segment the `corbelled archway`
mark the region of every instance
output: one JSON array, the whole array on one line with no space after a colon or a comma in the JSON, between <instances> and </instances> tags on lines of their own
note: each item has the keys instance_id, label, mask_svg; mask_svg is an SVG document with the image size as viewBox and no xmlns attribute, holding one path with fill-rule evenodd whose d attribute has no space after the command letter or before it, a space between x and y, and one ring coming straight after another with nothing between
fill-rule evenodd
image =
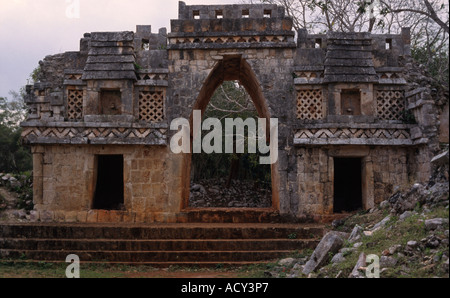
<instances>
[{"instance_id":1,"label":"corbelled archway","mask_svg":"<svg viewBox=\"0 0 450 298\"><path fill-rule=\"evenodd\" d=\"M191 135L191 143L193 139L193 112L197 110L201 111L203 116L208 105L217 88L226 81L238 81L245 89L249 95L256 109L259 118L266 118L267 132L267 142L270 142L270 120L271 116L259 82L249 63L240 55L224 55L222 60L218 61L215 66L206 79L193 106L190 119ZM185 191L183 195L184 198L182 208L184 209L189 206L190 171L192 159L192 154L187 154L185 161L184 175L185 183ZM276 164L271 165L272 197L272 209L278 211L280 207L278 193L279 178L276 172Z\"/></svg>"}]
</instances>

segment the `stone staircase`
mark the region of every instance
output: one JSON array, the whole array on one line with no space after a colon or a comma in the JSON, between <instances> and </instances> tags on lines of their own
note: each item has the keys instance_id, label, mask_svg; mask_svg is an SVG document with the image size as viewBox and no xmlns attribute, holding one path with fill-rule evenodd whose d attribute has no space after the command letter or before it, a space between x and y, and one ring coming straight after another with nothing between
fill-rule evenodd
<instances>
[{"instance_id":1,"label":"stone staircase","mask_svg":"<svg viewBox=\"0 0 450 298\"><path fill-rule=\"evenodd\" d=\"M213 224L209 223L201 224L190 223L186 224L163 224L141 225L107 224L0 224L0 260L17 260L29 262L64 262L69 254L75 254L79 256L82 263L102 263L140 265L149 265L157 267L182 266L213 266L219 264L235 266L267 262L290 255L296 251L315 248L324 232L323 226L317 225L293 224Z\"/></svg>"}]
</instances>

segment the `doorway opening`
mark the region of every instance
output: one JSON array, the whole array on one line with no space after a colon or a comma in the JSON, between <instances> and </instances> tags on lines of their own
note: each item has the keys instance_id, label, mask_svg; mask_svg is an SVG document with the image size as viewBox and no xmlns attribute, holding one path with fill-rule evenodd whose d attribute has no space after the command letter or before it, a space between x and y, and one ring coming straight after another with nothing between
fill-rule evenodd
<instances>
[{"instance_id":1,"label":"doorway opening","mask_svg":"<svg viewBox=\"0 0 450 298\"><path fill-rule=\"evenodd\" d=\"M334 213L352 212L363 208L362 183L362 158L334 158Z\"/></svg>"},{"instance_id":2,"label":"doorway opening","mask_svg":"<svg viewBox=\"0 0 450 298\"><path fill-rule=\"evenodd\" d=\"M248 154L247 145L244 154L239 155L236 151L232 154L212 154L222 160L214 161L202 158L202 154L191 154L186 159L185 186L183 194L184 198L183 204L185 208L259 208L280 210L278 193L279 187L279 179L276 173L278 163L262 167L258 170L261 174L259 179L247 171L255 164L259 165L259 159L257 154ZM194 111L201 110L203 119L205 119L205 114L213 105L226 113L229 109L226 105L222 106L224 99L228 94L219 95L223 90L230 88L231 93L241 94L253 109L251 116L230 113L229 118L240 118L245 121L253 117L266 119L268 129L271 116L259 82L249 63L239 55L224 55L223 60L219 61L206 79L195 104L191 116L191 137L193 133L192 129ZM208 203L208 199L204 200L201 196L208 193L208 185L204 186L198 183L198 174L206 175L207 171L222 172L220 177L222 184L217 183L211 187L210 193L216 193L214 197L222 199ZM265 191L267 199L261 200L250 200L242 199L242 193L248 190ZM234 97L230 100L235 102L234 109L240 110L240 105L246 105ZM202 168L208 171L199 170L198 161L208 164ZM219 170L219 162L225 162L224 170ZM243 183L249 177L255 181L248 184ZM233 142L236 142L236 134L243 134L236 131L233 136ZM227 186L233 189L224 195L221 193L227 191ZM267 138L267 143L270 143L270 133ZM220 115L211 117L220 119ZM212 98L219 96L218 101ZM249 135L246 127L245 135ZM249 193L246 198L253 197Z\"/></svg>"},{"instance_id":3,"label":"doorway opening","mask_svg":"<svg viewBox=\"0 0 450 298\"><path fill-rule=\"evenodd\" d=\"M237 81L226 81L216 89L203 115L202 121L213 118L220 121L222 128L222 153L215 153L209 154L204 152L192 155L191 170L191 178L189 207L196 208L272 208L272 181L270 165L261 165L259 161L261 156L258 152L250 152L248 145L250 138L256 138L253 131L246 125L242 135L236 136L239 132L235 129L232 136L227 136L225 129L226 119L241 119L245 120L252 119L258 124L258 113L249 95L241 84ZM226 152L226 143L232 140L233 144L233 152ZM208 135L211 131L202 131L202 137ZM237 145L242 145L243 151L236 151Z\"/></svg>"},{"instance_id":4,"label":"doorway opening","mask_svg":"<svg viewBox=\"0 0 450 298\"><path fill-rule=\"evenodd\" d=\"M124 210L124 160L123 155L99 155L97 158L97 181L94 196L93 209L108 210Z\"/></svg>"}]
</instances>

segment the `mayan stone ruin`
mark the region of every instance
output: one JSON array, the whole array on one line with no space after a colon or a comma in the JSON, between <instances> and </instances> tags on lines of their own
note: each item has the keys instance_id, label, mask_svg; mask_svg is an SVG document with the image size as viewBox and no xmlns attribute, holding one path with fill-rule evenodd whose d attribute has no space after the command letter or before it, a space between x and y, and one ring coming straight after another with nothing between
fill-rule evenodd
<instances>
[{"instance_id":1,"label":"mayan stone ruin","mask_svg":"<svg viewBox=\"0 0 450 298\"><path fill-rule=\"evenodd\" d=\"M28 119L23 124L23 141L32 148L34 172L34 221L49 222L116 223L183 223L195 220L203 222L258 222L275 220L293 222L326 221L343 212L371 208L393 194L397 187L405 186L413 181L425 183L430 176L430 159L439 144L439 121L429 89L411 86L406 78L411 57L410 32L406 27L399 35L381 35L331 32L323 35L313 35L304 30L294 33L292 19L285 14L284 8L274 5L208 5L188 6L180 1L178 19L172 20L170 33L164 28L153 34L151 26L137 26L136 32L87 32L80 41L80 50L46 57L40 64L41 70L39 82L27 87ZM278 162L271 166L272 186L272 208L189 208L191 154L173 154L169 146L170 139L177 132L170 129L170 123L177 118L191 119L194 110L205 110L215 90L225 81L239 81L251 97L260 118L279 120Z\"/></svg>"}]
</instances>

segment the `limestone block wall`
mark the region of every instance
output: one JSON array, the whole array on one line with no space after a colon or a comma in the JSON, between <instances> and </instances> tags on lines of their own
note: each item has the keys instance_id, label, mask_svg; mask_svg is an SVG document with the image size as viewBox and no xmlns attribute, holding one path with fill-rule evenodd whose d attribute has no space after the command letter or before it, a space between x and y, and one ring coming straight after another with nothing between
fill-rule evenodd
<instances>
[{"instance_id":1,"label":"limestone block wall","mask_svg":"<svg viewBox=\"0 0 450 298\"><path fill-rule=\"evenodd\" d=\"M334 183L335 179L334 158L361 158L362 164L361 172L362 180L362 200L363 208L367 210L383 201L402 187L407 187L413 174L408 163L409 157L411 153L410 149L401 147L350 147L323 147L297 148L296 152L297 164L297 174L298 200L292 201L291 208L297 210L297 218L318 217L332 215L334 211Z\"/></svg>"},{"instance_id":2,"label":"limestone block wall","mask_svg":"<svg viewBox=\"0 0 450 298\"><path fill-rule=\"evenodd\" d=\"M259 83L271 116L274 116L286 114L284 103L296 105L293 101L293 85L292 81L293 59L293 49L271 49L257 50L253 49L237 50L218 49L216 50L193 50L189 51L177 50L173 50L169 51L169 79L172 86L177 86L177 88L169 88L168 93L167 113L171 118L182 117L190 117L201 90L203 86L212 82L207 81L208 77L219 63L223 62L228 57L240 57L248 63L252 72L255 74L255 84ZM212 78L222 82L227 79L238 80L242 79L239 67L237 73L229 72L225 72L221 78ZM251 94L254 88L259 86L249 86L245 86ZM290 117L295 117L294 113L291 113Z\"/></svg>"},{"instance_id":3,"label":"limestone block wall","mask_svg":"<svg viewBox=\"0 0 450 298\"><path fill-rule=\"evenodd\" d=\"M167 222L176 221L176 213L180 212L181 200L180 173L183 173L178 167L177 156L172 156L166 147L160 146L63 146L38 146L33 148L34 162L34 193L35 211L33 216L42 221L75 222L134 222L139 223L160 221ZM124 210L115 211L95 210L93 204L97 173L97 155L123 155L124 161Z\"/></svg>"},{"instance_id":4,"label":"limestone block wall","mask_svg":"<svg viewBox=\"0 0 450 298\"><path fill-rule=\"evenodd\" d=\"M293 123L295 116L295 109L286 108L295 105L294 91L292 79L294 49L289 48L285 49L266 49L262 50L250 49L236 49L232 50L224 49L200 50L169 50L169 81L174 88L167 88L167 113L169 122L178 117L190 119L194 109L204 110L215 90L224 80L239 80L247 90L262 118L276 118L280 120L279 135L279 162L273 166L272 174L273 186L273 202L278 210L280 198L287 197L288 171L288 158L286 148L291 141L292 127L289 123ZM184 166L189 168L190 162L187 156ZM185 180L185 191L188 187L189 180ZM291 213L286 206L284 213Z\"/></svg>"},{"instance_id":5,"label":"limestone block wall","mask_svg":"<svg viewBox=\"0 0 450 298\"><path fill-rule=\"evenodd\" d=\"M205 110L216 89L225 81L238 81L246 88L261 118L278 118L278 162L272 166L273 209L292 219L328 216L334 213L335 187L335 160L345 158L359 158L361 163L362 205L366 210L390 196L395 189L411 182L426 182L430 174L429 160L439 145L437 134L441 123L441 141L448 140L445 113L438 119L431 91L426 88L415 88L407 79L405 63L411 56L409 28L396 35L374 35L367 33L344 33L312 34L300 29L296 43L292 20L280 6L268 4L214 5L187 5L180 1L178 19L171 21L171 32L163 28L153 34L150 26L137 26L136 32L100 32L86 33L80 42L80 51L48 56L40 64L39 82L27 87L27 101L30 111L27 121L22 123L24 143L32 146L34 157L34 193L36 208L33 216L43 221L114 222L167 222L182 221L189 197L191 154L175 155L170 152L168 140L177 132L168 129L172 120L180 117L190 119L194 110ZM99 155L123 155L124 211L94 210L93 205Z\"/></svg>"}]
</instances>

